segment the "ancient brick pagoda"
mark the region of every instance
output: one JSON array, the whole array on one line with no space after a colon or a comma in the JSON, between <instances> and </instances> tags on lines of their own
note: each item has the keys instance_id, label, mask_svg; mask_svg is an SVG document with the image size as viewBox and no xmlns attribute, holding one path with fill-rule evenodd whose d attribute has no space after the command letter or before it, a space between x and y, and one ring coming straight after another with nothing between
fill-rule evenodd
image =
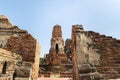
<instances>
[{"instance_id":1,"label":"ancient brick pagoda","mask_svg":"<svg viewBox=\"0 0 120 80\"><path fill-rule=\"evenodd\" d=\"M11 24L9 20L8 20L6 16L2 15L0 15L0 80L37 80L38 76L39 64L39 46L38 41L25 30L22 30L18 28L18 27Z\"/></svg>"},{"instance_id":2,"label":"ancient brick pagoda","mask_svg":"<svg viewBox=\"0 0 120 80\"><path fill-rule=\"evenodd\" d=\"M63 63L67 61L67 56L64 51L64 42L62 38L62 34L61 27L58 25L56 25L53 29L53 31L51 41L51 45L50 52L49 52L51 60L49 61L51 61L51 65L56 66L61 65L59 64ZM54 69L53 68L53 70L54 70Z\"/></svg>"},{"instance_id":3,"label":"ancient brick pagoda","mask_svg":"<svg viewBox=\"0 0 120 80\"><path fill-rule=\"evenodd\" d=\"M61 26L59 25L55 25L53 29L51 41L51 47L49 53L45 55L47 56L45 58L40 65L40 76L49 77L64 77L68 78L69 77L73 79L74 80L104 80L115 79L119 79L120 77L120 40L118 40L109 36L102 35L93 31L86 31L84 30L82 25L73 25L72 28L72 32L71 39L67 39L65 42L65 46L64 44L64 40L62 39L62 35Z\"/></svg>"},{"instance_id":4,"label":"ancient brick pagoda","mask_svg":"<svg viewBox=\"0 0 120 80\"><path fill-rule=\"evenodd\" d=\"M52 76L56 76L57 73L57 76L61 77L63 76L67 76L65 77L70 76L71 78L72 74L71 76L72 67L71 64L72 66L72 61L68 61L68 57L66 53L65 54L64 45L64 41L62 37L62 33L61 26L57 25L55 25L53 29L51 41L51 47L48 54L47 53L46 57L42 63L40 65L42 70L44 68L45 71L44 72L43 70L41 75L48 76L48 77ZM68 67L71 68L71 71L68 70ZM70 73L69 74L69 75L66 74ZM64 75L65 74L67 75Z\"/></svg>"}]
</instances>

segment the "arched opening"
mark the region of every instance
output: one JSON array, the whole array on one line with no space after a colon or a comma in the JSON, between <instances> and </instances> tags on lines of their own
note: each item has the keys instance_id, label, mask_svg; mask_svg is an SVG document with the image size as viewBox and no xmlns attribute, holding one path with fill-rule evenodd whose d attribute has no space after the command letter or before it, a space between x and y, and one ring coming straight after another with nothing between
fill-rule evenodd
<instances>
[{"instance_id":1,"label":"arched opening","mask_svg":"<svg viewBox=\"0 0 120 80\"><path fill-rule=\"evenodd\" d=\"M57 43L56 45L56 49L55 47L56 53L58 53L59 47Z\"/></svg>"},{"instance_id":2,"label":"arched opening","mask_svg":"<svg viewBox=\"0 0 120 80\"><path fill-rule=\"evenodd\" d=\"M7 62L5 61L4 65L3 63L2 74L6 74Z\"/></svg>"}]
</instances>

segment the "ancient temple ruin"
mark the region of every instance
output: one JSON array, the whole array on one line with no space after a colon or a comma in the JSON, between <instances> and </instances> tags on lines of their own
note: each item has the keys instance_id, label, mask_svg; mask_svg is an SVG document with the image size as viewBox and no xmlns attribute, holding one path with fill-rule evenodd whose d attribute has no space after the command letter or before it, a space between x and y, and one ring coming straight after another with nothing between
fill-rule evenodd
<instances>
[{"instance_id":1,"label":"ancient temple ruin","mask_svg":"<svg viewBox=\"0 0 120 80\"><path fill-rule=\"evenodd\" d=\"M103 80L116 79L120 79L120 40L115 39L117 38L111 38L113 37L109 36L102 35L96 32L92 31L84 31L82 25L73 25L72 28L72 53L74 56L73 55L74 72L75 80L85 80L83 79L90 80ZM78 63L75 63L76 62Z\"/></svg>"},{"instance_id":2,"label":"ancient temple ruin","mask_svg":"<svg viewBox=\"0 0 120 80\"><path fill-rule=\"evenodd\" d=\"M65 46L64 43L64 41L62 37L61 25L55 25L53 28L52 36L51 41L51 47L49 53L47 54L46 55L43 61L41 62L40 67L40 76L49 77L64 77L68 78L69 77L73 79L74 80L103 80L116 79L120 79L120 40L115 39L117 38L113 38L110 36L105 36L93 31L85 31L82 25L73 25L72 28L72 32L71 39L67 39L65 42Z\"/></svg>"},{"instance_id":3,"label":"ancient temple ruin","mask_svg":"<svg viewBox=\"0 0 120 80\"><path fill-rule=\"evenodd\" d=\"M37 80L38 76L39 66L39 44L37 40L29 34L26 30L22 30L12 24L11 23L7 18L6 16L2 15L0 15L0 80Z\"/></svg>"},{"instance_id":4,"label":"ancient temple ruin","mask_svg":"<svg viewBox=\"0 0 120 80\"><path fill-rule=\"evenodd\" d=\"M64 76L68 77L72 77L72 61L68 60L68 56L65 52L64 47L64 41L62 37L62 33L61 26L57 25L55 25L52 32L51 45L51 47L48 54L46 56L44 60L40 65L41 69L42 73L41 71L41 76L50 77L56 77L54 76L59 77L66 77Z\"/></svg>"}]
</instances>

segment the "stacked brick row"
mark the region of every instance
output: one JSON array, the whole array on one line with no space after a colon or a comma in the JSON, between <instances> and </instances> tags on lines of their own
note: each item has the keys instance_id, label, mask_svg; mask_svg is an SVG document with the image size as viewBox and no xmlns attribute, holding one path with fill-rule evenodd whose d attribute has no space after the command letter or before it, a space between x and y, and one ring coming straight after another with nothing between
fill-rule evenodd
<instances>
[{"instance_id":1,"label":"stacked brick row","mask_svg":"<svg viewBox=\"0 0 120 80\"><path fill-rule=\"evenodd\" d=\"M97 71L103 74L103 78L104 77L111 79L120 78L120 40L118 40L109 36L101 35L98 33L92 31L88 31L88 35L90 36L94 43L93 44L94 47L92 48L96 48L99 49L99 53L101 54L101 59L100 64L101 65L97 66Z\"/></svg>"},{"instance_id":2,"label":"stacked brick row","mask_svg":"<svg viewBox=\"0 0 120 80\"><path fill-rule=\"evenodd\" d=\"M25 34L25 35L18 37L12 37L9 39L7 44L5 48L6 49L14 53L16 53L22 56L23 61L32 62L34 62L35 53L34 55L36 47L36 41L31 35Z\"/></svg>"}]
</instances>

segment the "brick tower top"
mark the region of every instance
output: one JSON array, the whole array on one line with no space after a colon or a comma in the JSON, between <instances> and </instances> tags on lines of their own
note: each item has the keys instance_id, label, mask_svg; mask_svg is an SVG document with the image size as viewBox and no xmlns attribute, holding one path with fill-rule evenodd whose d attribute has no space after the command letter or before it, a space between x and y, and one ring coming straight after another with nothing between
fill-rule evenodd
<instances>
[{"instance_id":1,"label":"brick tower top","mask_svg":"<svg viewBox=\"0 0 120 80\"><path fill-rule=\"evenodd\" d=\"M53 37L62 37L62 33L61 26L59 25L55 25L53 29L52 36Z\"/></svg>"},{"instance_id":2,"label":"brick tower top","mask_svg":"<svg viewBox=\"0 0 120 80\"><path fill-rule=\"evenodd\" d=\"M73 27L75 32L79 32L84 31L84 29L82 25L76 24L78 25L74 25L71 27Z\"/></svg>"}]
</instances>

